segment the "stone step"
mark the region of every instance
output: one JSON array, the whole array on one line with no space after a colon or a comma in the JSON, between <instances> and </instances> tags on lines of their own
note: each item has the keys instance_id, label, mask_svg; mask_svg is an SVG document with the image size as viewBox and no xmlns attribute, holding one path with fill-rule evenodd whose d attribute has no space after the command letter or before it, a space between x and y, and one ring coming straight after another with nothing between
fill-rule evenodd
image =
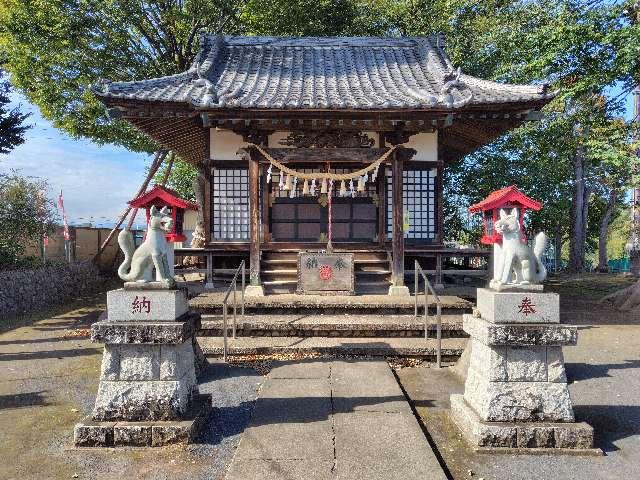
<instances>
[{"instance_id":1,"label":"stone step","mask_svg":"<svg viewBox=\"0 0 640 480\"><path fill-rule=\"evenodd\" d=\"M262 256L263 260L297 260L297 251L263 251Z\"/></svg>"},{"instance_id":2,"label":"stone step","mask_svg":"<svg viewBox=\"0 0 640 480\"><path fill-rule=\"evenodd\" d=\"M388 264L382 266L366 266L356 267L355 272L356 275L390 275L391 273L388 267Z\"/></svg>"},{"instance_id":3,"label":"stone step","mask_svg":"<svg viewBox=\"0 0 640 480\"><path fill-rule=\"evenodd\" d=\"M333 249L338 253L354 253L354 261L362 261L381 260L388 261L387 251L381 250L364 250L342 249ZM293 249L291 250L267 251L262 252L262 260L297 260L297 254L301 250Z\"/></svg>"},{"instance_id":4,"label":"stone step","mask_svg":"<svg viewBox=\"0 0 640 480\"><path fill-rule=\"evenodd\" d=\"M268 295L261 297L245 297L245 312L255 314L304 314L315 315L322 314L326 315L341 314L372 314L380 316L394 314L413 314L414 308L414 296L394 297L381 292L383 294L368 294L349 296L335 296L286 294ZM225 292L207 292L190 299L190 306L195 312L203 314L217 314L222 313L222 302ZM470 313L473 306L471 302L456 296L441 294L442 315ZM275 286L288 285L295 289L295 282L286 282L282 284L276 282ZM420 297L418 302L420 314L423 310L422 303L424 298ZM435 310L435 304L431 298L430 308Z\"/></svg>"},{"instance_id":5,"label":"stone step","mask_svg":"<svg viewBox=\"0 0 640 480\"><path fill-rule=\"evenodd\" d=\"M297 257L291 257L293 258L271 259L262 259L261 262L264 265L274 266L281 265L290 265L297 266ZM385 265L389 263L388 259L374 258L366 259L357 258L353 260L356 268L360 265Z\"/></svg>"},{"instance_id":6,"label":"stone step","mask_svg":"<svg viewBox=\"0 0 640 480\"><path fill-rule=\"evenodd\" d=\"M365 356L370 357L403 356L434 359L436 355L437 344L435 339L411 338L382 338L306 337L238 337L234 339L229 336L227 354L232 355L265 355L283 353L312 354L343 356ZM447 360L454 360L461 355L468 339L460 338L447 338L442 340L442 359ZM210 356L221 356L223 352L222 337L198 337L198 341L205 355Z\"/></svg>"},{"instance_id":7,"label":"stone step","mask_svg":"<svg viewBox=\"0 0 640 480\"><path fill-rule=\"evenodd\" d=\"M293 268L297 268L297 258L288 258L286 259L261 259L261 265L263 269L275 268L282 267Z\"/></svg>"},{"instance_id":8,"label":"stone step","mask_svg":"<svg viewBox=\"0 0 640 480\"><path fill-rule=\"evenodd\" d=\"M278 275L287 276L298 276L298 270L295 268L274 267L272 264L271 268L261 270L259 275L270 276ZM391 275L391 271L387 268L373 267L366 267L359 269L354 270L356 277L374 276L378 275L382 276L387 275Z\"/></svg>"},{"instance_id":9,"label":"stone step","mask_svg":"<svg viewBox=\"0 0 640 480\"><path fill-rule=\"evenodd\" d=\"M424 322L423 317L416 318L412 315L311 315L255 315L249 314L242 318L238 315L236 327L237 336L288 336L307 337L316 336L339 337L424 337ZM466 337L462 329L462 316L454 314L442 315L442 338L457 337ZM222 315L209 315L202 315L200 336L218 336L222 334ZM427 329L429 337L435 337L437 328L435 316L429 316L427 322ZM232 321L232 314L228 315L228 328L231 329Z\"/></svg>"}]
</instances>

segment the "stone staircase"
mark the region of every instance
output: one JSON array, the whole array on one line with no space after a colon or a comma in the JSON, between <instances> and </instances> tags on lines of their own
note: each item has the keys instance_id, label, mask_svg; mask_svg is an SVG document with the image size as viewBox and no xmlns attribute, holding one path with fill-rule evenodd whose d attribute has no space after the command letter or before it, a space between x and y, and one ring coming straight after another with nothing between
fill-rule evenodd
<instances>
[{"instance_id":1,"label":"stone staircase","mask_svg":"<svg viewBox=\"0 0 640 480\"><path fill-rule=\"evenodd\" d=\"M382 356L403 356L434 359L436 354L436 329L435 304L431 305L427 325L427 339L424 338L423 308L419 307L419 317L413 318L413 298L395 298L384 295L368 295L345 297L302 296L287 294L248 299L243 319L238 312L235 340L231 337L232 309L228 311L228 351L229 355L288 353L333 355ZM470 312L472 304L457 297L443 296L442 321L442 357L452 360L460 356L468 339L462 328L462 314ZM203 315L198 340L204 353L211 356L222 355L222 311L216 297L210 296L192 300L192 307Z\"/></svg>"},{"instance_id":2,"label":"stone staircase","mask_svg":"<svg viewBox=\"0 0 640 480\"><path fill-rule=\"evenodd\" d=\"M388 255L385 250L364 251L360 250L346 250L340 249L339 252L354 252L354 267L356 292L360 294L386 294L390 285L391 270ZM279 250L275 251L263 251L261 262L261 279L266 295L295 293L297 281L297 260L298 250Z\"/></svg>"}]
</instances>

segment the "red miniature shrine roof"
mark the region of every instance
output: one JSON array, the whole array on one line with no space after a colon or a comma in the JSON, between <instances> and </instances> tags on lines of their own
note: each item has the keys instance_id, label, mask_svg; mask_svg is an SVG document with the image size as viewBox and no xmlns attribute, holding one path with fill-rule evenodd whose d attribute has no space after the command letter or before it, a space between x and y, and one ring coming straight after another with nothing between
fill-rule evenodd
<instances>
[{"instance_id":1,"label":"red miniature shrine roof","mask_svg":"<svg viewBox=\"0 0 640 480\"><path fill-rule=\"evenodd\" d=\"M469 207L468 212L473 213L495 209L510 204L516 204L521 206L526 209L539 210L543 207L541 203L523 194L514 184L510 186L497 190L489 194L487 198Z\"/></svg>"},{"instance_id":2,"label":"red miniature shrine roof","mask_svg":"<svg viewBox=\"0 0 640 480\"><path fill-rule=\"evenodd\" d=\"M133 207L138 208L142 208L159 203L173 207L182 208L186 210L198 210L198 206L196 203L190 202L179 197L177 193L173 190L162 186L156 185L152 190L128 202Z\"/></svg>"}]
</instances>

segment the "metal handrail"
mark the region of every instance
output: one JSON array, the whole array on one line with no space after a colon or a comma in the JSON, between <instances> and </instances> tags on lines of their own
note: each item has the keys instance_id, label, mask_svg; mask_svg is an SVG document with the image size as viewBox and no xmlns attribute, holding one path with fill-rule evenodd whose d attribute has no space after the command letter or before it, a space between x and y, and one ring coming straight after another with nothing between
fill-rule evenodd
<instances>
[{"instance_id":1,"label":"metal handrail","mask_svg":"<svg viewBox=\"0 0 640 480\"><path fill-rule=\"evenodd\" d=\"M414 267L414 319L417 320L418 314L418 290L419 274L425 282L424 301L424 338L428 339L428 317L429 291L434 296L436 303L436 336L437 340L436 361L437 367L441 368L441 348L442 344L441 329L441 302L437 294L430 283L424 271L417 261L419 260L415 260Z\"/></svg>"},{"instance_id":2,"label":"metal handrail","mask_svg":"<svg viewBox=\"0 0 640 480\"><path fill-rule=\"evenodd\" d=\"M237 311L237 303L236 296L238 275L241 273L241 319L244 320L245 304L244 296L245 298L245 260L242 260L235 273L227 290L222 303L223 307L223 361L227 362L227 354L228 344L227 346L228 328L227 320L228 312L228 300L231 293L233 290L233 313L232 338L236 339Z\"/></svg>"}]
</instances>

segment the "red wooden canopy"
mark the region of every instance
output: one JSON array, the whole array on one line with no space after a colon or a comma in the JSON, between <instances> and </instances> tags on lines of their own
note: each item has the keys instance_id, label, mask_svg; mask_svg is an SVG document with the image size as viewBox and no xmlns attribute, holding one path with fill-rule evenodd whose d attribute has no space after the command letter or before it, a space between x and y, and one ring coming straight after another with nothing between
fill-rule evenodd
<instances>
[{"instance_id":1,"label":"red wooden canopy","mask_svg":"<svg viewBox=\"0 0 640 480\"><path fill-rule=\"evenodd\" d=\"M185 210L198 210L198 206L196 203L190 202L179 197L177 193L173 190L162 186L156 185L154 188L142 195L128 202L133 208L146 208L155 205L158 207L167 206L181 208Z\"/></svg>"},{"instance_id":2,"label":"red wooden canopy","mask_svg":"<svg viewBox=\"0 0 640 480\"><path fill-rule=\"evenodd\" d=\"M159 208L167 206L171 208L171 214L173 221L173 230L164 235L168 242L178 242L185 241L186 237L183 233L184 210L198 210L198 204L180 198L176 192L168 188L157 185L148 192L128 202L133 208L145 208L147 223L149 222L150 210L153 205Z\"/></svg>"},{"instance_id":3,"label":"red wooden canopy","mask_svg":"<svg viewBox=\"0 0 640 480\"><path fill-rule=\"evenodd\" d=\"M469 207L468 210L471 214L483 211L498 209L505 206L518 206L524 209L529 209L537 211L542 208L542 204L539 202L523 194L515 185L512 185L492 192L483 200Z\"/></svg>"},{"instance_id":4,"label":"red wooden canopy","mask_svg":"<svg viewBox=\"0 0 640 480\"><path fill-rule=\"evenodd\" d=\"M483 223L485 232L480 241L484 244L502 243L502 237L494 228L495 223L498 219L498 212L500 208L512 208L516 207L520 209L519 216L519 221L522 234L522 240L526 242L526 238L524 234L523 224L524 212L527 210L532 210L539 211L542 207L541 203L523 194L515 185L512 185L492 192L483 200L469 207L468 210L471 213L483 213Z\"/></svg>"}]
</instances>

